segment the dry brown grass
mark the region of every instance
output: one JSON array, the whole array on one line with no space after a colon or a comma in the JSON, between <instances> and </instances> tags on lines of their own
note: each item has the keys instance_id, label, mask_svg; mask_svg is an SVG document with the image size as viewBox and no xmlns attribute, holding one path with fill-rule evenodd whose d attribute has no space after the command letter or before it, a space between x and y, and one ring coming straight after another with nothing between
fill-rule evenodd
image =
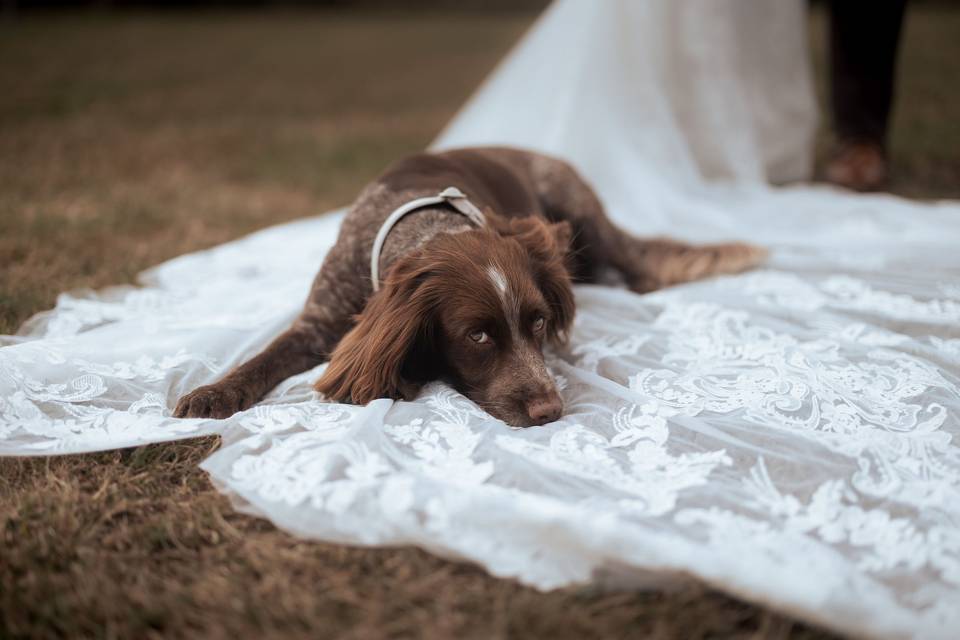
<instances>
[{"instance_id":1,"label":"dry brown grass","mask_svg":"<svg viewBox=\"0 0 960 640\"><path fill-rule=\"evenodd\" d=\"M27 315L52 305L58 291L130 281L142 269L176 255L216 244L270 224L317 213L348 202L363 184L395 157L425 146L524 26L530 17L449 16L412 18L322 13L131 16L74 16L0 26L0 183L0 318L0 333L12 333Z\"/></svg>"},{"instance_id":2,"label":"dry brown grass","mask_svg":"<svg viewBox=\"0 0 960 640\"><path fill-rule=\"evenodd\" d=\"M5 505L0 563L0 610L3 634L13 637L46 636L148 637L153 636L242 637L272 636L373 638L382 637L469 638L528 637L583 638L822 637L785 619L706 590L692 588L671 596L568 590L543 594L508 581L493 579L476 567L441 560L415 549L363 549L301 541L276 530L268 523L233 512L227 501L212 488L197 464L217 446L210 438L93 455L37 460L1 460L0 500Z\"/></svg>"},{"instance_id":3,"label":"dry brown grass","mask_svg":"<svg viewBox=\"0 0 960 640\"><path fill-rule=\"evenodd\" d=\"M388 160L426 144L529 20L529 16L423 15L411 18L378 14L171 14L157 16L64 16L0 26L0 221L0 333L12 332L30 314L51 306L58 291L130 281L141 269L173 256L219 243L260 227L341 205ZM443 561L415 549L369 550L300 541L261 521L235 513L196 466L218 443L210 438L108 453L37 460L0 459L0 637L303 636L318 637L684 637L803 638L827 635L705 589L692 588L670 595L567 590L544 594L490 577L473 566ZM900 111L893 140L902 171L897 190L927 196L960 194L957 119L960 91L943 79L958 76L958 11L922 8L908 29L905 89L920 97Z\"/></svg>"}]
</instances>

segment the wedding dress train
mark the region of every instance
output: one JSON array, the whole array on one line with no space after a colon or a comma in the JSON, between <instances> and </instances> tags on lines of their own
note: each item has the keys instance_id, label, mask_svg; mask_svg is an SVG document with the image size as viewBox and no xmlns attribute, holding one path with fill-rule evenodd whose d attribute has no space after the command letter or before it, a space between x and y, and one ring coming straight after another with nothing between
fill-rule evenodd
<instances>
[{"instance_id":1,"label":"wedding dress train","mask_svg":"<svg viewBox=\"0 0 960 640\"><path fill-rule=\"evenodd\" d=\"M26 455L92 451L220 432L224 446L203 465L238 507L305 537L362 545L415 544L440 555L477 562L493 573L545 589L617 576L618 582L653 575L691 575L728 592L839 631L887 637L953 637L960 626L960 274L960 203L923 204L883 195L859 196L824 187L769 188L765 183L803 178L808 167L814 113L800 2L562 0L550 8L435 144L439 147L503 142L565 156L593 182L616 222L638 234L664 233L693 240L748 239L771 247L771 261L759 270L640 295L612 286L577 286L578 315L569 346L547 354L567 404L559 422L526 430L510 429L443 384L432 384L413 402L377 400L364 407L322 403L309 387L321 368L284 381L263 403L224 421L171 419L177 397L255 354L294 318L342 217L338 213L275 227L208 251L180 257L143 274L143 286L61 296L56 309L33 319L0 350L0 454Z\"/></svg>"}]
</instances>

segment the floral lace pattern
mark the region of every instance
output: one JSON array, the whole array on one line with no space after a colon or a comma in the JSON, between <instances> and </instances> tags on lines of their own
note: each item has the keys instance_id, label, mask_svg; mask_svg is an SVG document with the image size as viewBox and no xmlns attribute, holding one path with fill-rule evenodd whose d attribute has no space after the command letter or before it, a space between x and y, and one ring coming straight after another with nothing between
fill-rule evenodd
<instances>
[{"instance_id":1,"label":"floral lace pattern","mask_svg":"<svg viewBox=\"0 0 960 640\"><path fill-rule=\"evenodd\" d=\"M914 335L902 318L949 333L953 328L939 323L944 304L893 305L896 331L860 320L863 310L882 316L882 291L846 277L842 296L819 301L821 312L789 324L768 310L772 291L783 297L806 291L835 291L836 277L814 278L773 271L693 285L644 297L599 287L577 289L579 304L591 311L574 328L570 347L549 358L568 404L567 416L546 428L517 430L498 423L445 385L433 384L415 402L378 401L364 408L347 408L331 423L324 419L292 425L288 437L269 445L257 436L240 435L204 464L243 503L255 505L282 526L316 537L371 542L414 540L439 553L482 561L491 571L546 588L586 579L620 563L687 571L745 596L802 607L810 619L831 624L867 600L884 606L871 615L887 635L949 636L960 618L944 601L956 597L960 583L960 449L956 446L957 376L938 367L933 356L953 339ZM641 336L619 328L613 318L625 312L624 301L633 305L630 316L653 317ZM733 288L739 292L733 308L722 302ZM804 585L817 585L808 595L796 593Z\"/></svg>"},{"instance_id":2,"label":"floral lace pattern","mask_svg":"<svg viewBox=\"0 0 960 640\"><path fill-rule=\"evenodd\" d=\"M956 608L944 605L960 592L960 475L957 307L939 283L897 292L852 276L770 269L640 296L604 287L578 287L579 315L568 348L547 354L568 406L565 417L550 426L518 431L494 420L444 384L430 385L415 402L375 401L365 408L321 403L309 386L318 370L289 379L259 405L224 422L171 419L169 411L182 390L213 379L271 338L273 332L240 322L229 331L252 342L241 350L207 317L184 322L184 309L196 303L189 290L129 291L130 301L112 291L98 312L94 297L79 305L67 302L32 325L35 331L0 350L0 445L5 453L43 453L91 450L221 432L226 445L204 465L238 503L301 535L364 544L414 542L441 554L480 561L492 572L545 588L594 579L613 566L688 572L742 596L803 611L811 619L836 626L869 601L872 625L886 635L948 636L959 622ZM268 318L267 327L282 327L296 308L282 300L311 277L307 269L273 295ZM248 241L267 246L286 233L282 227ZM221 319L244 316L242 306L218 308ZM211 264L231 246L195 258ZM313 221L318 235L331 232L329 220ZM233 283L224 277L219 288L227 299ZM255 283L270 272L242 276Z\"/></svg>"},{"instance_id":3,"label":"floral lace pattern","mask_svg":"<svg viewBox=\"0 0 960 640\"><path fill-rule=\"evenodd\" d=\"M960 339L955 328L956 302L940 282L887 292L882 279L774 268L638 296L614 287L577 287L579 313L568 347L547 354L568 408L558 423L526 430L509 428L442 383L430 384L415 402L376 401L365 407L322 403L310 386L321 368L287 379L260 404L225 421L174 420L170 410L183 390L212 380L266 343L297 311L290 292L305 286L312 274L302 267L294 280L273 288L269 269L206 283L203 295L217 298L216 318L191 316L196 289L163 286L171 270L223 267L230 246L179 259L155 271L160 288L106 292L102 310L92 295L79 305L65 295L60 307L27 325L29 333L0 350L0 451L9 454L64 453L133 445L220 432L225 446L203 465L240 506L302 536L362 544L415 543L442 555L479 561L493 573L545 588L602 578L616 568L689 573L743 597L802 612L808 619L844 630L864 630L863 607L870 611L868 631L891 636L948 637L960 622L954 602L960 592L960 425ZM281 226L244 241L264 252L292 232ZM235 277L267 292L263 299L231 302ZM329 237L336 220L311 220L316 237ZM253 306L269 309L262 327L246 321Z\"/></svg>"},{"instance_id":4,"label":"floral lace pattern","mask_svg":"<svg viewBox=\"0 0 960 640\"><path fill-rule=\"evenodd\" d=\"M416 543L440 554L479 561L492 572L544 588L597 579L617 567L689 573L746 598L783 606L835 628L864 631L865 619L850 612L869 610L869 631L892 636L948 637L959 622L957 608L945 605L960 594L960 474L957 303L940 279L899 289L887 276L774 268L638 296L618 288L578 287L579 315L568 347L547 355L568 407L562 420L542 428L515 430L489 417L464 397L442 384L432 384L413 402L376 401L365 407L323 404L309 386L319 370L289 378L258 405L226 421L174 420L169 411L182 391L214 379L264 344L297 312L292 292L306 286L312 273L283 263L289 252L270 249L306 236L330 238L337 220L321 219L269 231L208 253L185 257L153 271L157 289L106 291L101 309L93 295L76 305L69 295L0 352L0 449L17 454L86 451L220 432L225 446L203 464L239 505L303 536L362 544ZM279 283L273 270L226 266L252 247L295 279ZM259 300L235 300L236 278L266 293ZM220 272L202 285L174 279L172 273ZM199 317L194 310L200 285L216 312ZM252 308L261 309L260 324L248 322Z\"/></svg>"}]
</instances>

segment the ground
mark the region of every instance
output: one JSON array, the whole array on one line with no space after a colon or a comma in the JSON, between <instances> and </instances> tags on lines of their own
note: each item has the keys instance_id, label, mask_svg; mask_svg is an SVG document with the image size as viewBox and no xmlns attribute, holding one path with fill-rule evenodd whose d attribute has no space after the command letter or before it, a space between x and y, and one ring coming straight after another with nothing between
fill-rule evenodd
<instances>
[{"instance_id":1,"label":"ground","mask_svg":"<svg viewBox=\"0 0 960 640\"><path fill-rule=\"evenodd\" d=\"M133 281L137 272L162 260L229 240L261 227L342 205L391 158L425 146L533 18L529 15L337 13L169 13L158 14L48 14L0 24L0 333L11 333L31 314L52 306L59 291ZM0 637L302 636L319 637L662 637L823 638L828 634L697 586L670 595L570 589L545 594L491 577L473 566L441 560L415 549L364 549L305 542L232 510L196 465L219 445L215 437L92 455L0 462ZM901 98L892 134L897 193L928 198L960 195L960 7L916 2L908 19L900 78ZM824 16L815 13L811 23L816 52L822 51Z\"/></svg>"}]
</instances>

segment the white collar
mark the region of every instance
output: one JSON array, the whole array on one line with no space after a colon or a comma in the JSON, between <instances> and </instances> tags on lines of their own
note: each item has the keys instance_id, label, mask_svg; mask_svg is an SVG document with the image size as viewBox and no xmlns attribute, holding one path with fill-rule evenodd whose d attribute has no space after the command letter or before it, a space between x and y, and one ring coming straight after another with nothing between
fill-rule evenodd
<instances>
[{"instance_id":1,"label":"white collar","mask_svg":"<svg viewBox=\"0 0 960 640\"><path fill-rule=\"evenodd\" d=\"M371 257L371 275L374 292L378 291L380 286L379 271L379 261L382 248L387 236L394 225L402 218L409 213L420 208L437 204L448 203L458 212L464 215L475 225L482 228L487 224L482 212L456 187L448 187L436 195L414 199L395 209L385 221L379 230L374 242Z\"/></svg>"}]
</instances>

